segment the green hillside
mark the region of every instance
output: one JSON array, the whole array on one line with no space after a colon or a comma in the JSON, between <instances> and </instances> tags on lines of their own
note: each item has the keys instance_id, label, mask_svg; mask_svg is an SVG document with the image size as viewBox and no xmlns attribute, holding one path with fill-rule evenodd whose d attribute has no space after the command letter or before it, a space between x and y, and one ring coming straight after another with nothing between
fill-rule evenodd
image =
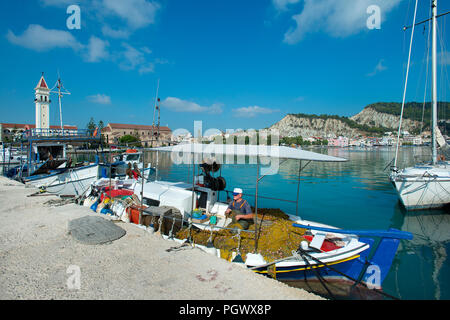
<instances>
[{"instance_id":1,"label":"green hillside","mask_svg":"<svg viewBox=\"0 0 450 320\"><path fill-rule=\"evenodd\" d=\"M328 115L324 114L320 115L299 113L297 114L289 114L298 118L315 119L322 119L324 120L333 119L341 121L351 128L357 129L363 132L375 134L381 134L387 131L391 131L397 128L389 128L372 126L364 124L361 124L345 116L333 115ZM425 104L425 109L423 109L423 103L413 102L409 102L405 104L404 114L404 118L417 121L422 121L422 115L424 122L424 129L429 129L431 120L431 103L429 102ZM401 112L401 103L395 102L379 102L366 106L364 109L370 108L376 110L377 112L400 116ZM450 102L438 102L438 120L450 120ZM444 123L440 123L441 130L444 132L450 132L450 123L444 126ZM421 130L417 130L416 135Z\"/></svg>"},{"instance_id":2,"label":"green hillside","mask_svg":"<svg viewBox=\"0 0 450 320\"><path fill-rule=\"evenodd\" d=\"M404 113L404 118L407 119L419 121L422 121L422 114L424 114L424 122L425 126L429 126L431 118L431 102L427 102L425 105L425 110L423 110L423 103L414 102L410 102L405 104ZM371 108L379 112L393 115L400 116L401 112L401 103L391 102L379 102L366 106L364 109ZM450 116L450 102L438 102L438 120L448 120Z\"/></svg>"}]
</instances>

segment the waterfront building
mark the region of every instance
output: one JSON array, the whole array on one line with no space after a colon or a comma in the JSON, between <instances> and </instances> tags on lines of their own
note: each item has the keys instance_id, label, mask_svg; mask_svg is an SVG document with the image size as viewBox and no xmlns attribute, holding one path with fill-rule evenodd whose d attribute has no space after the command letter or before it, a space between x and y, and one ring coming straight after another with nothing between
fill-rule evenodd
<instances>
[{"instance_id":1,"label":"waterfront building","mask_svg":"<svg viewBox=\"0 0 450 320\"><path fill-rule=\"evenodd\" d=\"M348 147L349 145L349 139L350 138L346 137L338 136L340 137L328 139L328 146L339 147Z\"/></svg>"},{"instance_id":2,"label":"waterfront building","mask_svg":"<svg viewBox=\"0 0 450 320\"><path fill-rule=\"evenodd\" d=\"M159 129L159 137L156 141L156 139L158 132L158 126L146 125L124 124L114 123L108 123L108 125L102 129L102 133L105 137L105 141L109 144L118 144L120 138L126 135L136 136L144 147L149 147L152 145L151 140L153 141L153 146L171 145L172 141L172 132L170 128L162 125ZM155 138L152 139L152 133Z\"/></svg>"}]
</instances>

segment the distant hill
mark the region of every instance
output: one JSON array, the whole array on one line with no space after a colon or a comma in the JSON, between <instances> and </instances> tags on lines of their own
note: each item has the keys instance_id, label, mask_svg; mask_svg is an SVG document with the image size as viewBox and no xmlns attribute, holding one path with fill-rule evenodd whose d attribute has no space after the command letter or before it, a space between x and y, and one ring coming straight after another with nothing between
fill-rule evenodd
<instances>
[{"instance_id":1,"label":"distant hill","mask_svg":"<svg viewBox=\"0 0 450 320\"><path fill-rule=\"evenodd\" d=\"M301 136L305 138L313 136L328 137L342 136L353 137L360 135L381 135L385 132L390 131L397 131L401 112L401 103L392 103L379 102L367 106L358 114L349 118L347 117L335 115L327 115L293 114L289 114L269 128L279 130L281 135L285 137L292 137ZM429 129L429 125L431 116L431 103L427 103L423 112L423 103L412 102L405 105L402 128L412 133L416 133L420 132L422 125L422 113L424 112L424 130ZM439 118L447 120L450 115L450 102L438 102Z\"/></svg>"},{"instance_id":2,"label":"distant hill","mask_svg":"<svg viewBox=\"0 0 450 320\"><path fill-rule=\"evenodd\" d=\"M411 102L405 104L403 118L418 121L422 121L422 115L426 126L429 126L431 118L431 110L432 106L430 102L425 103L425 110L423 107L423 103ZM364 109L373 109L380 113L384 113L396 116L400 116L401 112L401 103L389 102L381 102L372 104L365 107ZM438 102L438 119L448 120L450 116L450 102Z\"/></svg>"}]
</instances>

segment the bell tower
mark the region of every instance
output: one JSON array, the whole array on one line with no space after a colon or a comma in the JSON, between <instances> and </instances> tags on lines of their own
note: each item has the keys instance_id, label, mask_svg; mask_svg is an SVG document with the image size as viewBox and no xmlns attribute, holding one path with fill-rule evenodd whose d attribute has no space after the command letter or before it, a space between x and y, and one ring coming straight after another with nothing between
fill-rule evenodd
<instances>
[{"instance_id":1,"label":"bell tower","mask_svg":"<svg viewBox=\"0 0 450 320\"><path fill-rule=\"evenodd\" d=\"M43 75L43 73L35 89L35 94L36 116L36 129L49 129L49 114L50 94L50 90L47 85Z\"/></svg>"}]
</instances>

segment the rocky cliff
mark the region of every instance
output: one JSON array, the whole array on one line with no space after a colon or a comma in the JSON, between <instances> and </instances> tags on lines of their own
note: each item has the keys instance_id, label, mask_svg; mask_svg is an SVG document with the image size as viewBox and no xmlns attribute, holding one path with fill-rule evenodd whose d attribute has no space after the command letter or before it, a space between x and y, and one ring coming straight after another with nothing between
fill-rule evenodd
<instances>
[{"instance_id":1,"label":"rocky cliff","mask_svg":"<svg viewBox=\"0 0 450 320\"><path fill-rule=\"evenodd\" d=\"M354 137L361 135L366 135L381 134L387 131L397 131L400 117L392 114L377 111L374 107L368 106L359 113L351 118L336 116L328 116L324 115L320 116L300 114L289 114L269 128L279 130L281 136L286 137L294 137L301 136L304 138L315 136L326 138L331 138L339 136ZM420 128L422 122L404 118L402 126L403 130L411 132Z\"/></svg>"},{"instance_id":2,"label":"rocky cliff","mask_svg":"<svg viewBox=\"0 0 450 320\"><path fill-rule=\"evenodd\" d=\"M356 115L349 118L361 125L366 125L370 127L378 127L389 128L394 130L398 130L399 120L400 122L400 116L380 112L371 107L366 107L361 112ZM421 122L419 121L403 118L402 125L402 129L410 132L421 128Z\"/></svg>"},{"instance_id":3,"label":"rocky cliff","mask_svg":"<svg viewBox=\"0 0 450 320\"><path fill-rule=\"evenodd\" d=\"M351 137L359 134L359 130L355 128L350 128L347 124L340 120L332 119L314 118L314 119L303 117L298 117L297 115L290 114L269 128L272 129L279 130L281 137L294 137L301 136L305 138L314 136L318 137L331 138L338 136L344 136Z\"/></svg>"}]
</instances>

